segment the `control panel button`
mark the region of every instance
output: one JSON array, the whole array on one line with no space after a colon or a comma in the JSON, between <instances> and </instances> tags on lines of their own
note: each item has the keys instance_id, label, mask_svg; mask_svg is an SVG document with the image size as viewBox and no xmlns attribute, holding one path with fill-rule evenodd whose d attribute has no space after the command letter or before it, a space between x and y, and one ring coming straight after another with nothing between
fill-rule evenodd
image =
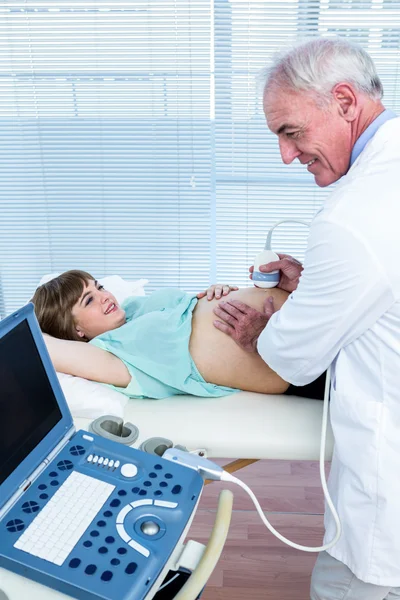
<instances>
[{"instance_id":1,"label":"control panel button","mask_svg":"<svg viewBox=\"0 0 400 600\"><path fill-rule=\"evenodd\" d=\"M137 474L138 470L136 466L134 464L130 463L126 463L122 465L121 469L121 473L124 477L131 478L135 477Z\"/></svg>"},{"instance_id":2,"label":"control panel button","mask_svg":"<svg viewBox=\"0 0 400 600\"><path fill-rule=\"evenodd\" d=\"M118 533L121 538L127 543L129 543L131 539L129 535L127 533L122 524L117 524L116 527Z\"/></svg>"},{"instance_id":3,"label":"control panel button","mask_svg":"<svg viewBox=\"0 0 400 600\"><path fill-rule=\"evenodd\" d=\"M143 499L145 500L140 500L132 502L130 505L132 508L136 508L140 506L148 505L152 505L153 504L153 500L151 499Z\"/></svg>"},{"instance_id":4,"label":"control panel button","mask_svg":"<svg viewBox=\"0 0 400 600\"><path fill-rule=\"evenodd\" d=\"M175 508L179 505L177 503L173 502L157 500L155 500L154 503L154 505L167 508Z\"/></svg>"},{"instance_id":5,"label":"control panel button","mask_svg":"<svg viewBox=\"0 0 400 600\"><path fill-rule=\"evenodd\" d=\"M126 516L132 509L133 508L129 505L126 505L119 513L117 517L116 522L117 524L121 524L123 523Z\"/></svg>"},{"instance_id":6,"label":"control panel button","mask_svg":"<svg viewBox=\"0 0 400 600\"><path fill-rule=\"evenodd\" d=\"M134 540L131 539L128 543L129 546L147 558L150 554L150 551Z\"/></svg>"},{"instance_id":7,"label":"control panel button","mask_svg":"<svg viewBox=\"0 0 400 600\"><path fill-rule=\"evenodd\" d=\"M144 534L150 536L156 535L160 530L160 526L156 523L153 521L146 521L141 524L141 529Z\"/></svg>"}]
</instances>

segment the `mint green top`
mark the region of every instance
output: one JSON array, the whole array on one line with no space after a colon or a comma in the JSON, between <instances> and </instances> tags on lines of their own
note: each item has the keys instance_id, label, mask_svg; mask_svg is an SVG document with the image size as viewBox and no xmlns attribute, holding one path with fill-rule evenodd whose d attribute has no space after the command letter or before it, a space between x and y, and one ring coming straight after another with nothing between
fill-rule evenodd
<instances>
[{"instance_id":1,"label":"mint green top","mask_svg":"<svg viewBox=\"0 0 400 600\"><path fill-rule=\"evenodd\" d=\"M218 397L233 393L239 390L207 383L199 373L189 352L189 340L191 332L192 312L197 303L197 297L173 288L156 291L149 296L128 298L122 305L126 313L126 323L120 327L100 335L88 342L114 354L124 362L132 377L130 384L125 388L109 386L131 397L145 397L158 399L179 394L188 394L209 397Z\"/></svg>"}]
</instances>

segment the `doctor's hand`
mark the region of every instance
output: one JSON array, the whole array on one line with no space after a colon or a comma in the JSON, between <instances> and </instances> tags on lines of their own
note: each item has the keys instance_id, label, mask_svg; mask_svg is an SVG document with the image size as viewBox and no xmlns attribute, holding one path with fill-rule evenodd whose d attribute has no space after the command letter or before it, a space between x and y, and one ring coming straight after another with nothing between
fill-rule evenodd
<instances>
[{"instance_id":1,"label":"doctor's hand","mask_svg":"<svg viewBox=\"0 0 400 600\"><path fill-rule=\"evenodd\" d=\"M280 280L277 287L290 293L297 289L300 276L303 270L303 266L298 260L291 256L286 254L278 254L280 260L276 261L260 266L260 272L269 273L275 270L280 270ZM251 280L254 269L253 265L249 269L251 274L250 278Z\"/></svg>"},{"instance_id":2,"label":"doctor's hand","mask_svg":"<svg viewBox=\"0 0 400 600\"><path fill-rule=\"evenodd\" d=\"M217 299L221 298L221 296L226 296L232 291L239 290L238 286L233 286L225 284L224 285L220 284L215 284L210 286L206 291L200 292L195 296L200 299L207 295L207 300L211 300L215 297Z\"/></svg>"},{"instance_id":3,"label":"doctor's hand","mask_svg":"<svg viewBox=\"0 0 400 600\"><path fill-rule=\"evenodd\" d=\"M229 300L221 302L215 307L213 312L218 316L220 320L215 320L213 323L216 328L230 336L243 349L248 352L257 352L257 342L259 336L266 326L275 309L272 295L265 300L262 313L257 310L238 300Z\"/></svg>"}]
</instances>

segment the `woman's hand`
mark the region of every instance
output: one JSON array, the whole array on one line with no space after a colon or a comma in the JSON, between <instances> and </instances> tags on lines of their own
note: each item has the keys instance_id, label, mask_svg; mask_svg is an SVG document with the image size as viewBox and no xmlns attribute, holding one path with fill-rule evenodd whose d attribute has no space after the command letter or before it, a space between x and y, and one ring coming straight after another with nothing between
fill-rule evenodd
<instances>
[{"instance_id":1,"label":"woman's hand","mask_svg":"<svg viewBox=\"0 0 400 600\"><path fill-rule=\"evenodd\" d=\"M198 293L196 297L199 299L207 296L208 301L214 298L219 299L223 296L227 295L232 291L239 290L238 286L233 286L225 284L215 284L211 286L206 290Z\"/></svg>"}]
</instances>

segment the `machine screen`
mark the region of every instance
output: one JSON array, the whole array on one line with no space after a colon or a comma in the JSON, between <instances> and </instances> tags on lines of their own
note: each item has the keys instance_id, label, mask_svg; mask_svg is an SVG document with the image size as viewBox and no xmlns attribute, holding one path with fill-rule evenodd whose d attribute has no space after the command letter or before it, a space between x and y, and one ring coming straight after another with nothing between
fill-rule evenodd
<instances>
[{"instance_id":1,"label":"machine screen","mask_svg":"<svg viewBox=\"0 0 400 600\"><path fill-rule=\"evenodd\" d=\"M26 319L0 339L0 485L61 419L62 415Z\"/></svg>"}]
</instances>

